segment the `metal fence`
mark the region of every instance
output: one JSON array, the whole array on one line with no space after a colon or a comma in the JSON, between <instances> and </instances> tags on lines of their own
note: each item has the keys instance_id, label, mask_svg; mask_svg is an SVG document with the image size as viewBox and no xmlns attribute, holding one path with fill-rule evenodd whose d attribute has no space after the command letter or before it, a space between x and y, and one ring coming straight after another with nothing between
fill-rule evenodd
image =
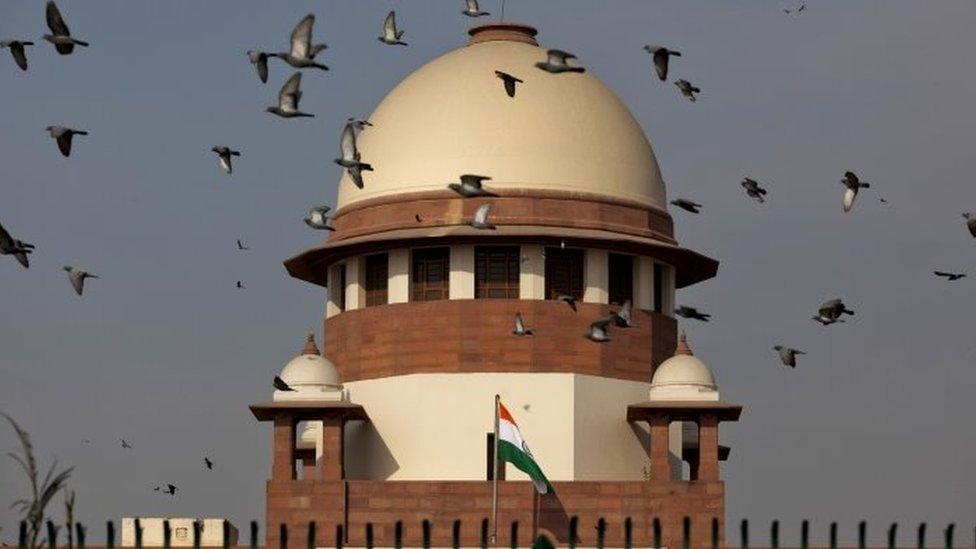
<instances>
[{"instance_id":1,"label":"metal fence","mask_svg":"<svg viewBox=\"0 0 976 549\"><path fill-rule=\"evenodd\" d=\"M87 528L80 523L74 523L74 537L59 546L85 549ZM576 549L578 542L579 519L573 516L569 522L567 548ZM682 549L691 549L692 523L690 517L684 517L682 524ZM779 521L773 520L770 527L768 548L779 549L781 545ZM50 520L46 524L47 536L46 547L57 548L59 527ZM954 549L955 524L950 523L942 531L942 548ZM749 520L742 520L739 529L740 538L739 549L750 549ZM810 521L804 520L801 524L799 543L801 549L810 549ZM918 549L926 549L927 523L917 525L914 546ZM654 549L662 549L661 521L655 517L651 523ZM105 549L116 548L116 530L113 521L107 521L106 527ZM307 523L306 549L314 549L322 546L316 544L316 522ZM603 549L607 523L602 517L595 526L597 534L595 547ZM712 518L710 529L711 549L720 547L719 521ZM897 545L898 523L892 523L887 530L887 549L896 549ZM633 520L628 517L624 523L624 548L632 549ZM480 537L480 548L489 548L489 522L487 518L481 520ZM867 522L862 520L858 525L858 549L867 549ZM431 548L431 522L425 519L421 524L423 545L425 549ZM452 548L461 548L461 520L454 520L452 527ZM394 548L402 549L404 521L397 521L394 526ZM250 548L259 548L259 530L257 521L250 521ZM510 549L519 548L519 522L510 523ZM838 549L838 522L829 524L829 549ZM289 544L288 527L282 523L279 527L278 545L280 549L287 549ZM19 549L28 549L28 524L22 520L19 531ZM192 531L193 549L201 548L201 522L194 521ZM134 548L141 549L143 530L138 519L134 519ZM541 535L524 547L553 548L553 542ZM168 521L163 521L163 548L170 549L172 531ZM365 526L365 548L374 548L373 524L368 522ZM340 524L336 528L333 547L343 549L345 537L343 528ZM222 549L230 548L230 524L224 520Z\"/></svg>"}]
</instances>

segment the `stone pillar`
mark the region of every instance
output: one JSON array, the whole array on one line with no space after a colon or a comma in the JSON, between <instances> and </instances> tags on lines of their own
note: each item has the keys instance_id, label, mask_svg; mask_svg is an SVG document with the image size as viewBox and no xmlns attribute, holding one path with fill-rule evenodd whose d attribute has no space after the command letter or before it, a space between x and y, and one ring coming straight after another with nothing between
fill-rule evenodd
<instances>
[{"instance_id":1,"label":"stone pillar","mask_svg":"<svg viewBox=\"0 0 976 549\"><path fill-rule=\"evenodd\" d=\"M449 272L449 299L474 299L475 269L474 247L470 245L455 245L450 247Z\"/></svg>"},{"instance_id":2,"label":"stone pillar","mask_svg":"<svg viewBox=\"0 0 976 549\"><path fill-rule=\"evenodd\" d=\"M390 251L388 257L388 303L404 303L409 301L410 285L409 286L410 268L410 250L405 248Z\"/></svg>"},{"instance_id":3,"label":"stone pillar","mask_svg":"<svg viewBox=\"0 0 976 549\"><path fill-rule=\"evenodd\" d=\"M669 463L669 416L662 414L658 414L649 419L650 429L650 468L649 473L651 482L666 482L671 480L671 469Z\"/></svg>"},{"instance_id":4,"label":"stone pillar","mask_svg":"<svg viewBox=\"0 0 976 549\"><path fill-rule=\"evenodd\" d=\"M718 418L712 414L702 414L698 421L698 437L699 453L696 480L707 481L719 481L718 444Z\"/></svg>"},{"instance_id":5,"label":"stone pillar","mask_svg":"<svg viewBox=\"0 0 976 549\"><path fill-rule=\"evenodd\" d=\"M590 303L608 303L609 299L608 288L609 290L609 272L608 253L603 250L587 249L585 252L585 260L584 275L585 287L583 301Z\"/></svg>"},{"instance_id":6,"label":"stone pillar","mask_svg":"<svg viewBox=\"0 0 976 549\"><path fill-rule=\"evenodd\" d=\"M296 479L296 458L295 454L296 434L296 422L292 416L287 414L279 414L274 418L273 437L273 453L272 480L279 481Z\"/></svg>"},{"instance_id":7,"label":"stone pillar","mask_svg":"<svg viewBox=\"0 0 976 549\"><path fill-rule=\"evenodd\" d=\"M545 299L545 260L543 256L543 246L531 244L521 245L520 274L520 299L524 300L539 299Z\"/></svg>"},{"instance_id":8,"label":"stone pillar","mask_svg":"<svg viewBox=\"0 0 976 549\"><path fill-rule=\"evenodd\" d=\"M346 262L346 310L353 310L365 307L365 285L364 260L362 256L349 258Z\"/></svg>"},{"instance_id":9,"label":"stone pillar","mask_svg":"<svg viewBox=\"0 0 976 549\"><path fill-rule=\"evenodd\" d=\"M317 479L331 481L344 479L344 437L343 418L335 416L323 418L322 425L322 456L319 462L319 473Z\"/></svg>"},{"instance_id":10,"label":"stone pillar","mask_svg":"<svg viewBox=\"0 0 976 549\"><path fill-rule=\"evenodd\" d=\"M653 259L647 256L640 256L635 258L634 267L635 271L634 276L634 283L635 285L633 307L638 309L649 310L654 310L654 305L653 301L654 291L653 286L654 282L653 277Z\"/></svg>"}]
</instances>

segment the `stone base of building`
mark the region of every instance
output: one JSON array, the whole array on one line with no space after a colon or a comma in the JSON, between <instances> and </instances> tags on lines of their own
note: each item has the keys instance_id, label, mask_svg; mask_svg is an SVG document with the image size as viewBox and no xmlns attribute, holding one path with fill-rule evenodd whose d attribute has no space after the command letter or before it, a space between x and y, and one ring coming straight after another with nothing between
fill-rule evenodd
<instances>
[{"instance_id":1,"label":"stone base of building","mask_svg":"<svg viewBox=\"0 0 976 549\"><path fill-rule=\"evenodd\" d=\"M422 541L422 521L430 521L432 546L451 546L454 521L460 519L460 542L462 546L479 546L483 521L492 515L492 483L487 481L366 481L272 480L267 483L267 546L278 546L281 524L287 525L289 544L306 543L309 522L316 522L316 545L333 547L338 525L342 525L346 544L365 547L367 524L372 524L373 545L393 547L395 524L402 521L402 542L404 546L420 546ZM663 546L680 548L684 533L683 518L691 520L691 547L711 547L712 519L717 519L720 546L724 529L724 483L720 481L663 482L603 481L553 482L555 494L539 496L530 482L507 481L499 483L497 546L510 546L513 521L518 523L518 545L527 546L536 536L543 535L560 544L567 543L571 517L578 517L578 545L596 546L598 519L605 519L605 546L624 546L625 520L632 521L632 542L634 546L653 546L653 519L660 519Z\"/></svg>"}]
</instances>

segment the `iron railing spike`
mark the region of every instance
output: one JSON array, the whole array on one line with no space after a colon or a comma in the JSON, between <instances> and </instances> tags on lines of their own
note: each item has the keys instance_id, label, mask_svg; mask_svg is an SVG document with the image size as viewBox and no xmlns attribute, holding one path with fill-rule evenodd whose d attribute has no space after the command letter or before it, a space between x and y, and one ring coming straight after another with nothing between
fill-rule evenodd
<instances>
[{"instance_id":1,"label":"iron railing spike","mask_svg":"<svg viewBox=\"0 0 976 549\"><path fill-rule=\"evenodd\" d=\"M888 530L887 541L887 545L888 549L896 549L897 522L891 524Z\"/></svg>"},{"instance_id":2,"label":"iron railing spike","mask_svg":"<svg viewBox=\"0 0 976 549\"><path fill-rule=\"evenodd\" d=\"M163 521L163 545L164 549L169 549L171 546L171 533L169 519Z\"/></svg>"},{"instance_id":3,"label":"iron railing spike","mask_svg":"<svg viewBox=\"0 0 976 549\"><path fill-rule=\"evenodd\" d=\"M944 532L944 539L945 549L953 549L954 539L953 541L955 524L950 522L947 526Z\"/></svg>"},{"instance_id":4,"label":"iron railing spike","mask_svg":"<svg viewBox=\"0 0 976 549\"><path fill-rule=\"evenodd\" d=\"M809 520L805 519L801 523L801 549L809 549Z\"/></svg>"},{"instance_id":5,"label":"iron railing spike","mask_svg":"<svg viewBox=\"0 0 976 549\"><path fill-rule=\"evenodd\" d=\"M866 521L863 520L858 523L858 545L859 549L866 549L866 535L867 525Z\"/></svg>"},{"instance_id":6,"label":"iron railing spike","mask_svg":"<svg viewBox=\"0 0 976 549\"><path fill-rule=\"evenodd\" d=\"M308 522L307 543L307 549L315 549L316 545L316 523L314 520ZM228 549L225 544L224 549Z\"/></svg>"},{"instance_id":7,"label":"iron railing spike","mask_svg":"<svg viewBox=\"0 0 976 549\"><path fill-rule=\"evenodd\" d=\"M740 545L742 549L748 549L749 543L749 526L748 519L742 519L740 526L740 533L741 543Z\"/></svg>"},{"instance_id":8,"label":"iron railing spike","mask_svg":"<svg viewBox=\"0 0 976 549\"><path fill-rule=\"evenodd\" d=\"M662 536L660 519L657 517L655 517L652 522L653 538L653 545L654 549L661 549L662 545Z\"/></svg>"},{"instance_id":9,"label":"iron railing spike","mask_svg":"<svg viewBox=\"0 0 976 549\"><path fill-rule=\"evenodd\" d=\"M830 522L829 539L829 545L830 549L837 549L837 522Z\"/></svg>"},{"instance_id":10,"label":"iron railing spike","mask_svg":"<svg viewBox=\"0 0 976 549\"><path fill-rule=\"evenodd\" d=\"M511 549L518 549L518 528L519 524L518 521L514 521L511 523L510 546Z\"/></svg>"},{"instance_id":11,"label":"iron railing spike","mask_svg":"<svg viewBox=\"0 0 976 549\"><path fill-rule=\"evenodd\" d=\"M429 520L425 519L422 522L422 541L424 549L430 549L431 543L431 524Z\"/></svg>"},{"instance_id":12,"label":"iron railing spike","mask_svg":"<svg viewBox=\"0 0 976 549\"><path fill-rule=\"evenodd\" d=\"M461 520L456 518L452 526L452 545L453 549L460 549L460 538Z\"/></svg>"},{"instance_id":13,"label":"iron railing spike","mask_svg":"<svg viewBox=\"0 0 976 549\"><path fill-rule=\"evenodd\" d=\"M253 520L250 523L250 545L251 549L257 549L258 545L258 525L257 521Z\"/></svg>"},{"instance_id":14,"label":"iron railing spike","mask_svg":"<svg viewBox=\"0 0 976 549\"><path fill-rule=\"evenodd\" d=\"M779 541L779 520L773 520L771 524L770 536L771 544L772 549L778 549L780 544Z\"/></svg>"}]
</instances>

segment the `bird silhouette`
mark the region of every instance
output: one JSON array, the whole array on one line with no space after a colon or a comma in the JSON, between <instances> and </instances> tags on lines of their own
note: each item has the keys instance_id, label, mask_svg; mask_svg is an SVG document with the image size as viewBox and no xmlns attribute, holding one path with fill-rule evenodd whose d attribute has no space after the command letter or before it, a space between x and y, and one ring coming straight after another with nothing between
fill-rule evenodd
<instances>
[{"instance_id":1,"label":"bird silhouette","mask_svg":"<svg viewBox=\"0 0 976 549\"><path fill-rule=\"evenodd\" d=\"M273 380L273 385L277 390L284 391L295 391L295 389L291 387L283 380L279 376L275 376Z\"/></svg>"}]
</instances>

